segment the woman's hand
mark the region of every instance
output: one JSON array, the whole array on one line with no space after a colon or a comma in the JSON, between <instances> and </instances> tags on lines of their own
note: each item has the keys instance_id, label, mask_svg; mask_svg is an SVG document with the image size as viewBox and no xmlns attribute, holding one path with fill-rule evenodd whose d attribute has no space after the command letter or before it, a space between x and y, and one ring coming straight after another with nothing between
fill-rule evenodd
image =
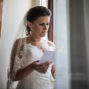
<instances>
[{"instance_id":1,"label":"woman's hand","mask_svg":"<svg viewBox=\"0 0 89 89\"><path fill-rule=\"evenodd\" d=\"M49 66L50 62L48 61L44 63L40 64L39 65L39 61L36 61L31 64L33 68L39 72L43 73L47 73L46 72Z\"/></svg>"}]
</instances>

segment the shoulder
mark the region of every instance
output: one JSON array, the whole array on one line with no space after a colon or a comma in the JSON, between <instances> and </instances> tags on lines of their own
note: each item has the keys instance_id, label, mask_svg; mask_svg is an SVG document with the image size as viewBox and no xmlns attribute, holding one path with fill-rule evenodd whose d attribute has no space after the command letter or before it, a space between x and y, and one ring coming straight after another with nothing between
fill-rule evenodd
<instances>
[{"instance_id":1,"label":"shoulder","mask_svg":"<svg viewBox=\"0 0 89 89\"><path fill-rule=\"evenodd\" d=\"M49 46L54 48L55 50L55 46L54 42L48 40L48 44Z\"/></svg>"},{"instance_id":2,"label":"shoulder","mask_svg":"<svg viewBox=\"0 0 89 89\"><path fill-rule=\"evenodd\" d=\"M25 42L25 38L18 38L20 39L16 39L13 45L13 49L22 48L23 48L23 46Z\"/></svg>"},{"instance_id":3,"label":"shoulder","mask_svg":"<svg viewBox=\"0 0 89 89\"><path fill-rule=\"evenodd\" d=\"M23 43L25 42L25 38L18 38L20 39L16 39L14 44Z\"/></svg>"},{"instance_id":4,"label":"shoulder","mask_svg":"<svg viewBox=\"0 0 89 89\"><path fill-rule=\"evenodd\" d=\"M48 40L48 45L50 46L54 46L54 42Z\"/></svg>"},{"instance_id":5,"label":"shoulder","mask_svg":"<svg viewBox=\"0 0 89 89\"><path fill-rule=\"evenodd\" d=\"M14 44L18 44L22 45L26 43L26 38L18 38L20 39L16 39L14 43Z\"/></svg>"}]
</instances>

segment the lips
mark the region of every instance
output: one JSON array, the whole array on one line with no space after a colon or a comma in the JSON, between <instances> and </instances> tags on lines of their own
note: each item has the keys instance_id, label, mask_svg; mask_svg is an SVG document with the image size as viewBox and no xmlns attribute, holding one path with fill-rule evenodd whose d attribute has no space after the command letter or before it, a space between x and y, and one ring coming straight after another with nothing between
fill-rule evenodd
<instances>
[{"instance_id":1,"label":"lips","mask_svg":"<svg viewBox=\"0 0 89 89\"><path fill-rule=\"evenodd\" d=\"M46 31L42 31L44 32L40 32L42 33L46 33Z\"/></svg>"}]
</instances>

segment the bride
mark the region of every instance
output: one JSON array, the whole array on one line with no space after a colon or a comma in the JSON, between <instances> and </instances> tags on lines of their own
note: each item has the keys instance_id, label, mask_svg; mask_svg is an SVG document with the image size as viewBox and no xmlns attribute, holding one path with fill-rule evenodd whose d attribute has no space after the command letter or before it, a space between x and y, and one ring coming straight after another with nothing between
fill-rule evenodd
<instances>
[{"instance_id":1,"label":"bride","mask_svg":"<svg viewBox=\"0 0 89 89\"><path fill-rule=\"evenodd\" d=\"M8 77L9 75L9 80L8 89L54 89L54 73L55 69L54 64L53 64L49 61L39 64L39 61L42 56L46 50L51 51L55 50L54 49L54 43L50 41L42 39L47 34L50 22L51 12L50 10L45 7L41 6L37 6L32 8L28 11L28 12L26 16L27 26L27 36L23 38L17 39L15 43L14 44L11 55L10 70ZM13 84L13 83L17 81L17 85ZM12 87L16 86L15 87L15 88Z\"/></svg>"}]
</instances>

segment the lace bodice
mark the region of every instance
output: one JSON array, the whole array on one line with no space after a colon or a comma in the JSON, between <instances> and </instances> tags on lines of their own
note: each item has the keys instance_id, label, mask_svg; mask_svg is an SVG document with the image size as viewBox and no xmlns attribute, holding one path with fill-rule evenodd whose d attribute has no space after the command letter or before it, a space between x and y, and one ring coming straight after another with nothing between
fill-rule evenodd
<instances>
[{"instance_id":1,"label":"lace bodice","mask_svg":"<svg viewBox=\"0 0 89 89\"><path fill-rule=\"evenodd\" d=\"M14 77L17 71L18 70L27 66L33 62L37 60L41 60L40 59L44 53L43 52L43 51L36 46L34 46L30 43L28 44L24 44L23 48L24 49L20 51L20 55L22 55L22 56L20 59L17 54L15 57L15 62L13 70L13 72L12 76ZM23 82L26 81L24 82L29 81L30 84L34 84L34 81L40 81L37 79L43 80L52 81L50 80L54 81L54 78L52 77L51 70L52 64L50 64L48 69L46 73L45 74L35 71L34 71L26 77L23 81L19 81L18 88L16 89L20 89L19 85L23 86ZM41 45L43 49L51 51L55 50L54 49L54 47L53 46L49 46L47 41L44 41L40 42L40 44ZM24 85L29 85L27 84L28 82ZM25 89L24 87L23 89ZM29 89L28 87L27 89ZM32 89L34 89L33 87ZM38 89L40 89L39 87Z\"/></svg>"},{"instance_id":2,"label":"lace bodice","mask_svg":"<svg viewBox=\"0 0 89 89\"><path fill-rule=\"evenodd\" d=\"M16 55L15 60L14 68L14 72L15 72L19 69L22 68L26 67L28 65L37 60L40 60L41 56L42 58L43 52L43 51L36 46L34 46L30 43L28 44L24 44L23 48L24 49L20 51L20 55L22 55L22 58L19 58L18 55ZM51 51L55 50L54 49L54 47L53 46L49 46L47 42L48 41L41 41L40 44L41 45L43 49ZM15 74L15 73L14 73L14 74Z\"/></svg>"}]
</instances>

